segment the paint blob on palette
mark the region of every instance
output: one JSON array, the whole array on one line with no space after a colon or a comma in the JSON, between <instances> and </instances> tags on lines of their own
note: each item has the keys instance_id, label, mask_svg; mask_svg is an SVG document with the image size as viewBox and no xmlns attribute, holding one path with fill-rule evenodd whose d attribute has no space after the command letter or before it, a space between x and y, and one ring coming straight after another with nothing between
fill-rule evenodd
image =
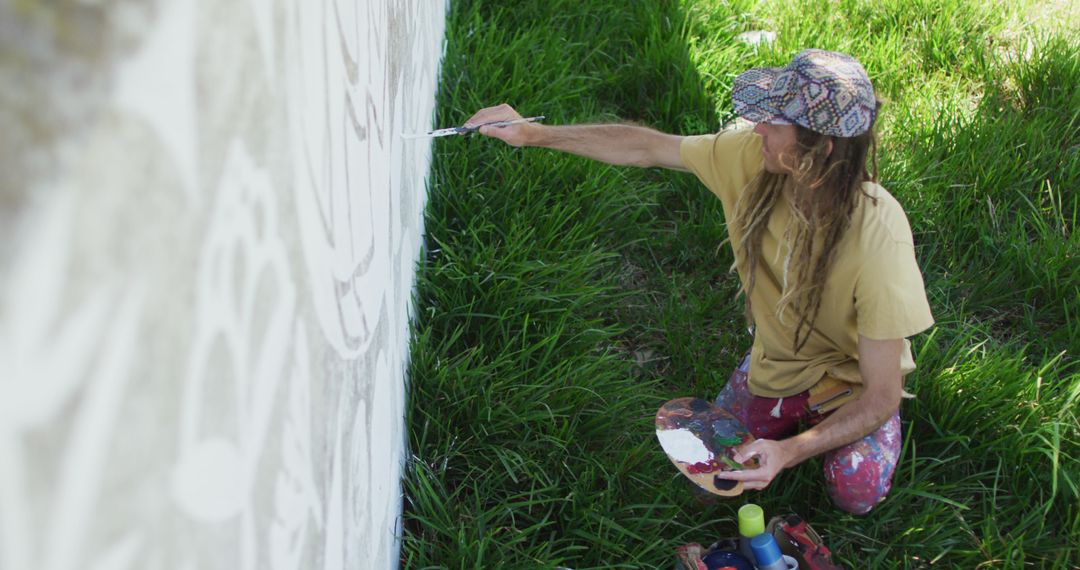
<instances>
[{"instance_id":1,"label":"paint blob on palette","mask_svg":"<svg viewBox=\"0 0 1080 570\"><path fill-rule=\"evenodd\" d=\"M740 421L728 411L715 406L703 399L686 397L672 400L664 404L657 412L655 421L657 438L668 457L683 474L700 487L711 493L723 496L737 496L743 491L743 483L717 478L715 474L721 471L756 467L756 459L746 465L733 461L734 448L752 442L754 438Z\"/></svg>"}]
</instances>

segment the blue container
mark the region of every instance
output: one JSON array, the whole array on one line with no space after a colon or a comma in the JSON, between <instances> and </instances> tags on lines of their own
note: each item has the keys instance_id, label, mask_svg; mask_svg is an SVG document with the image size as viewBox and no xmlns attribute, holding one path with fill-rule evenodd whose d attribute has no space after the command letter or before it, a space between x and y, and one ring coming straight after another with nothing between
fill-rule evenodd
<instances>
[{"instance_id":1,"label":"blue container","mask_svg":"<svg viewBox=\"0 0 1080 570\"><path fill-rule=\"evenodd\" d=\"M780 550L773 536L767 532L751 538L751 548L753 552L758 570L788 570L789 566L782 555Z\"/></svg>"},{"instance_id":2,"label":"blue container","mask_svg":"<svg viewBox=\"0 0 1080 570\"><path fill-rule=\"evenodd\" d=\"M739 570L754 570L754 566L751 561L741 554L734 551L715 551L705 556L702 560L705 564L708 570L716 570L720 568L729 567Z\"/></svg>"}]
</instances>

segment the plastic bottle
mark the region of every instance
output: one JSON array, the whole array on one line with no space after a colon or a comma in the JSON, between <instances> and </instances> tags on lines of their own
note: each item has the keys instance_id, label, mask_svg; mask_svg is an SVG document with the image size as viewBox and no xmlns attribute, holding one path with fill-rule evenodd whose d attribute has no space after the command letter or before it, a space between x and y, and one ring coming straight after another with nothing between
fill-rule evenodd
<instances>
[{"instance_id":1,"label":"plastic bottle","mask_svg":"<svg viewBox=\"0 0 1080 570\"><path fill-rule=\"evenodd\" d=\"M761 507L755 504L747 504L738 509L739 547L739 552L750 561L755 560L753 551L751 545L751 539L764 533L765 528L763 511Z\"/></svg>"},{"instance_id":2,"label":"plastic bottle","mask_svg":"<svg viewBox=\"0 0 1080 570\"><path fill-rule=\"evenodd\" d=\"M758 570L795 570L799 567L797 562L793 557L782 555L774 537L766 532L753 537L750 542L754 557L755 563Z\"/></svg>"}]
</instances>

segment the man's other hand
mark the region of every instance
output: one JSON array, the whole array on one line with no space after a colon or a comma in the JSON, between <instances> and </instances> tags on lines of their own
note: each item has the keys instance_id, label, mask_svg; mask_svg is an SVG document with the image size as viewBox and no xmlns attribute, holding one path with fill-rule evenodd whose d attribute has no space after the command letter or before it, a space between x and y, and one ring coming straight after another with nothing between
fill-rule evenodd
<instances>
[{"instance_id":1,"label":"man's other hand","mask_svg":"<svg viewBox=\"0 0 1080 570\"><path fill-rule=\"evenodd\" d=\"M740 463L744 463L756 457L758 461L758 467L753 469L722 471L716 474L718 478L743 482L746 489L757 490L765 489L778 474L791 462L792 458L784 444L778 441L763 439L759 439L736 450L733 459Z\"/></svg>"}]
</instances>

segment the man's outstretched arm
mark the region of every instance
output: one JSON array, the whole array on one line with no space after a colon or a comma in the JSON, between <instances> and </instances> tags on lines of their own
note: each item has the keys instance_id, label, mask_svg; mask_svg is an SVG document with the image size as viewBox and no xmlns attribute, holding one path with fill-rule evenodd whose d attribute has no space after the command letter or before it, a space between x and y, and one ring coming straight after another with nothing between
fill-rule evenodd
<instances>
[{"instance_id":1,"label":"man's outstretched arm","mask_svg":"<svg viewBox=\"0 0 1080 570\"><path fill-rule=\"evenodd\" d=\"M532 146L549 148L566 152L611 164L647 167L661 167L685 171L679 149L683 137L663 133L649 128L631 125L615 124L552 126L535 123L523 123L502 127L486 126L479 129L481 134L502 140L513 146ZM507 121L523 118L511 106L503 104L479 110L464 125L469 126L500 121Z\"/></svg>"}]
</instances>

